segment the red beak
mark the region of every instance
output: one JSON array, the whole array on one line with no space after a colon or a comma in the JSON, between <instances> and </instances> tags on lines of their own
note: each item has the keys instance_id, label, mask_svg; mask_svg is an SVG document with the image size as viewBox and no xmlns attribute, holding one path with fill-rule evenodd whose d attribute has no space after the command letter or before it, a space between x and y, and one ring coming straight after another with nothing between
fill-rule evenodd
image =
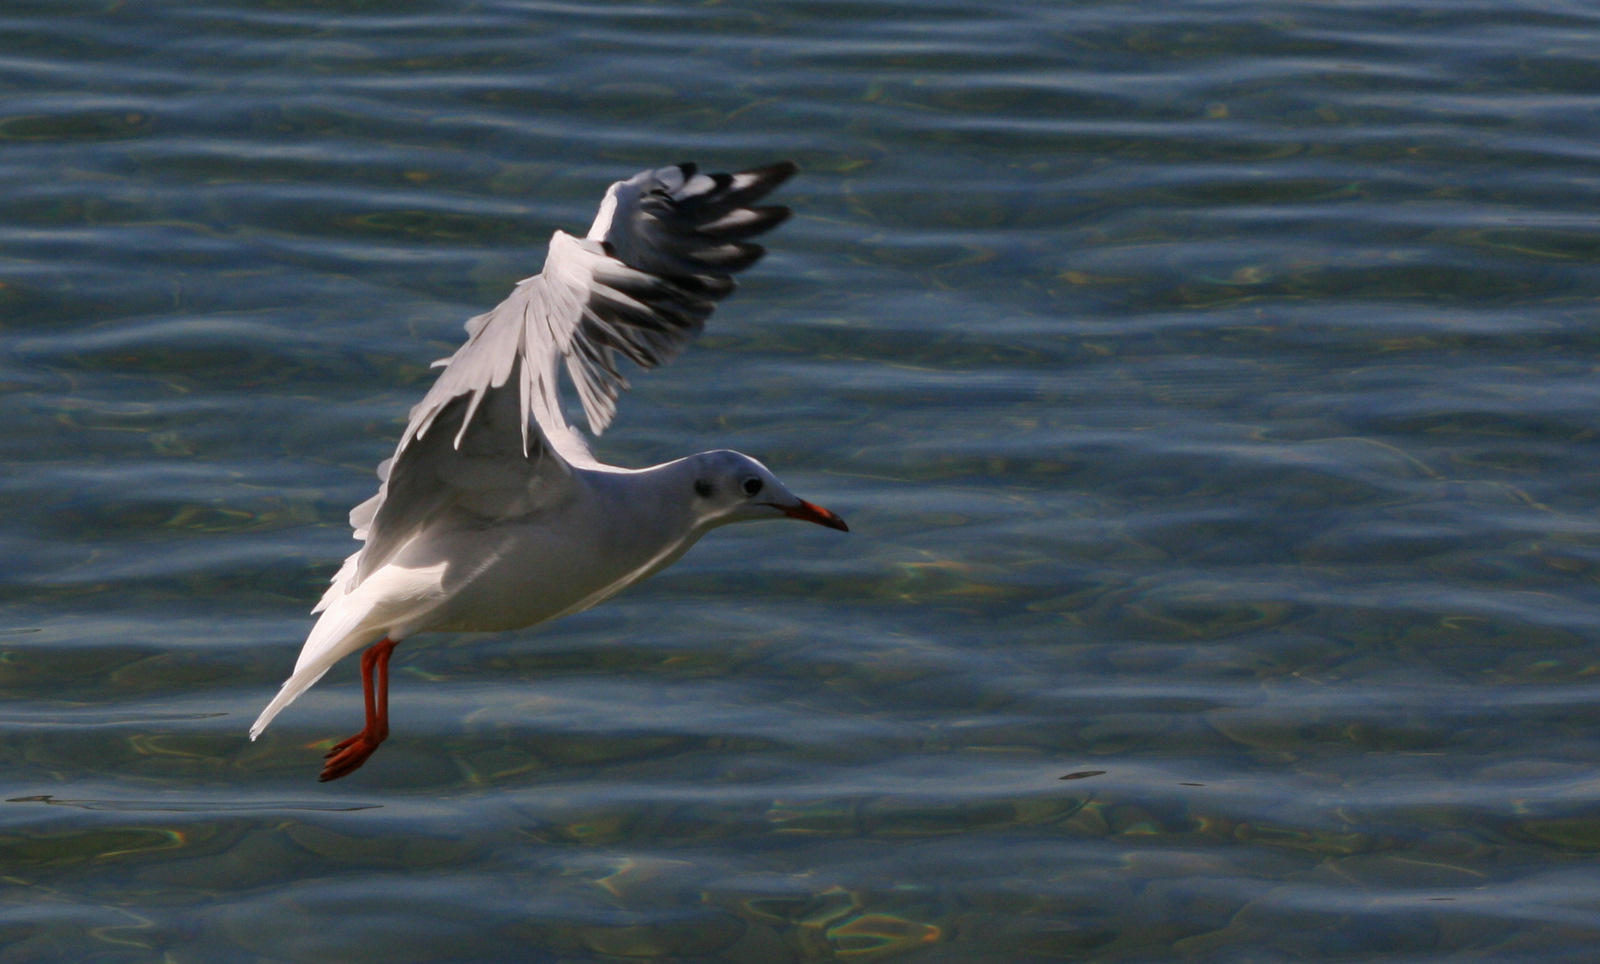
<instances>
[{"instance_id":1,"label":"red beak","mask_svg":"<svg viewBox=\"0 0 1600 964\"><path fill-rule=\"evenodd\" d=\"M829 510L813 503L802 500L796 506L776 506L789 517L811 522L831 528L848 532L848 527L844 520L836 514Z\"/></svg>"}]
</instances>

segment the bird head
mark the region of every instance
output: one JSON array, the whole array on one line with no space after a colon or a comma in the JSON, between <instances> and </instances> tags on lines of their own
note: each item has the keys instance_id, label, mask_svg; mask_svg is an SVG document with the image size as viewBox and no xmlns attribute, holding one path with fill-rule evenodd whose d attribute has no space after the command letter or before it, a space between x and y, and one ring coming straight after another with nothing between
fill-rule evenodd
<instances>
[{"instance_id":1,"label":"bird head","mask_svg":"<svg viewBox=\"0 0 1600 964\"><path fill-rule=\"evenodd\" d=\"M799 519L843 531L849 531L844 520L829 510L795 496L775 475L757 460L737 452L723 450L702 453L685 460L690 489L688 493L695 516L707 527L735 522L779 518Z\"/></svg>"}]
</instances>

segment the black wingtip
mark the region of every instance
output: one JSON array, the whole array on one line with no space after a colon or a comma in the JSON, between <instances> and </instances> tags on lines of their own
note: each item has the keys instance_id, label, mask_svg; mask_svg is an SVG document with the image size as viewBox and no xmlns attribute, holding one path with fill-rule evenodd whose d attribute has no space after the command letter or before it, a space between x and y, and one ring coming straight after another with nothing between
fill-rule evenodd
<instances>
[{"instance_id":1,"label":"black wingtip","mask_svg":"<svg viewBox=\"0 0 1600 964\"><path fill-rule=\"evenodd\" d=\"M785 160L763 167L740 172L745 175L753 175L763 184L766 190L770 190L782 184L798 173L800 169L798 164L791 160Z\"/></svg>"},{"instance_id":2,"label":"black wingtip","mask_svg":"<svg viewBox=\"0 0 1600 964\"><path fill-rule=\"evenodd\" d=\"M785 223L792 215L794 211L786 206L777 205L752 207L757 216L756 229L751 234L765 233Z\"/></svg>"},{"instance_id":3,"label":"black wingtip","mask_svg":"<svg viewBox=\"0 0 1600 964\"><path fill-rule=\"evenodd\" d=\"M799 171L799 166L793 162L787 160L763 167L745 170L730 176L724 175L729 182L725 185L719 184L718 190L711 195L715 198L713 203L725 210L752 205L777 188Z\"/></svg>"},{"instance_id":4,"label":"black wingtip","mask_svg":"<svg viewBox=\"0 0 1600 964\"><path fill-rule=\"evenodd\" d=\"M695 261L707 269L730 274L745 270L763 257L766 252L765 248L758 244L742 241L734 241L702 249L692 255Z\"/></svg>"},{"instance_id":5,"label":"black wingtip","mask_svg":"<svg viewBox=\"0 0 1600 964\"><path fill-rule=\"evenodd\" d=\"M733 218L725 217L719 220L697 225L694 229L704 237L726 240L737 240L762 234L782 224L793 214L787 206L771 205L750 207L737 212L740 216Z\"/></svg>"}]
</instances>

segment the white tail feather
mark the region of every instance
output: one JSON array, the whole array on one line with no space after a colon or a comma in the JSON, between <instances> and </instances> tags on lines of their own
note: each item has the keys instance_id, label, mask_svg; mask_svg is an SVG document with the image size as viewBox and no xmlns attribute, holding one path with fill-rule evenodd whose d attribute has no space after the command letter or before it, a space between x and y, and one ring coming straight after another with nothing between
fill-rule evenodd
<instances>
[{"instance_id":1,"label":"white tail feather","mask_svg":"<svg viewBox=\"0 0 1600 964\"><path fill-rule=\"evenodd\" d=\"M325 675L342 658L385 636L398 641L401 637L394 630L438 602L439 582L446 566L440 565L418 569L406 569L396 566L385 566L356 588L335 597L345 586L338 580L318 608L327 607L305 641L293 672L249 730L253 742L280 712ZM354 567L349 561L344 568L353 575Z\"/></svg>"},{"instance_id":2,"label":"white tail feather","mask_svg":"<svg viewBox=\"0 0 1600 964\"><path fill-rule=\"evenodd\" d=\"M250 738L253 742L272 720L301 694L321 679L332 666L345 656L375 640L381 633L363 625L363 612L350 612L341 612L330 610L320 619L307 640L295 669L274 698L261 713L250 729Z\"/></svg>"},{"instance_id":3,"label":"white tail feather","mask_svg":"<svg viewBox=\"0 0 1600 964\"><path fill-rule=\"evenodd\" d=\"M249 734L251 741L255 741L261 733L280 712L302 693L316 683L331 668L331 664L314 675L297 673L291 676L283 685L277 695L261 713L251 727Z\"/></svg>"}]
</instances>

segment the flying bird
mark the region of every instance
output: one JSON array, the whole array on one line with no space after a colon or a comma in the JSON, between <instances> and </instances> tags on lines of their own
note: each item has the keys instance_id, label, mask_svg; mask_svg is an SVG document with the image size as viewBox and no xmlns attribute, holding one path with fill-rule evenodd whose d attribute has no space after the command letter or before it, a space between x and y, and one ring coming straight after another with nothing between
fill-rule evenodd
<instances>
[{"instance_id":1,"label":"flying bird","mask_svg":"<svg viewBox=\"0 0 1600 964\"><path fill-rule=\"evenodd\" d=\"M611 424L619 394L628 387L620 361L646 369L668 362L701 331L716 303L735 289L733 277L766 253L749 239L783 223L789 208L755 203L797 172L792 161L732 174L704 174L688 163L647 171L609 186L586 237L554 232L542 272L520 282L501 305L466 322L467 338L414 409L392 456L378 465L379 492L352 510L349 521L362 547L347 559L313 613L322 613L305 642L292 673L249 730L251 739L343 657L360 650L366 725L328 751L320 780L338 779L361 767L388 735L388 662L397 642L428 631L500 631L528 626L587 609L673 563L710 529L733 522L791 517L848 532L839 515L796 496L758 460L730 450L709 451L640 470L602 464L563 415L561 369L575 388L592 434L598 435Z\"/></svg>"}]
</instances>

